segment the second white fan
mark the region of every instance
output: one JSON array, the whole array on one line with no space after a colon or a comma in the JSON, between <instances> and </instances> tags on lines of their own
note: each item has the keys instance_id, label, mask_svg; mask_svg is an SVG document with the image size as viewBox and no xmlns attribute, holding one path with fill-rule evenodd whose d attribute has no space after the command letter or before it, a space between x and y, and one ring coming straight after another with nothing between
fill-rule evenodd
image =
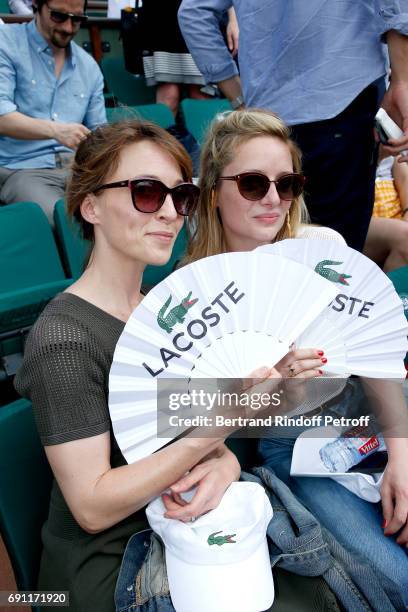
<instances>
[{"instance_id":1,"label":"second white fan","mask_svg":"<svg viewBox=\"0 0 408 612\"><path fill-rule=\"evenodd\" d=\"M333 241L319 240L296 239L287 240L261 247L256 251L281 255L306 265L331 282L337 289L335 299L319 318L300 335L296 342L297 347L317 347L323 349L328 360L327 369L331 372L346 376L350 374L382 378L405 378L406 373L403 361L408 348L407 334L408 327L401 301L391 281L373 261L351 248Z\"/></svg>"}]
</instances>

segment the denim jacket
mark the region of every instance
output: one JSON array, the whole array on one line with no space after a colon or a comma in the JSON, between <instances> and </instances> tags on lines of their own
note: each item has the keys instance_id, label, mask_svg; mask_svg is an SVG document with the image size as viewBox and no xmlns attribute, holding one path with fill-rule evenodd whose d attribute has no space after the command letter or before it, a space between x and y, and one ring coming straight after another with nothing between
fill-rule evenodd
<instances>
[{"instance_id":1,"label":"denim jacket","mask_svg":"<svg viewBox=\"0 0 408 612\"><path fill-rule=\"evenodd\" d=\"M274 515L268 526L271 564L293 573L305 576L322 576L345 609L355 612L393 612L405 609L399 595L389 583L370 568L362 564L344 549L327 530L321 528L317 520L297 499L286 485L276 477L272 469L264 467L254 469L254 475L242 472L241 479L261 483L267 492L273 507ZM149 529L133 535L127 544L115 591L115 600L116 612L175 612L170 598L163 546L160 539Z\"/></svg>"},{"instance_id":2,"label":"denim jacket","mask_svg":"<svg viewBox=\"0 0 408 612\"><path fill-rule=\"evenodd\" d=\"M267 532L271 543L270 553L272 566L277 564L284 569L295 573L309 576L322 575L344 608L354 612L371 610L386 612L406 610L398 592L389 579L362 562L342 547L329 531L320 526L319 522L298 500L289 489L275 474L271 468L265 466L254 469L254 474L241 473L241 479L261 483L267 491L275 514L269 524Z\"/></svg>"},{"instance_id":3,"label":"denim jacket","mask_svg":"<svg viewBox=\"0 0 408 612\"><path fill-rule=\"evenodd\" d=\"M175 612L170 597L163 545L159 539L149 528L133 535L127 543L115 590L115 612Z\"/></svg>"}]
</instances>

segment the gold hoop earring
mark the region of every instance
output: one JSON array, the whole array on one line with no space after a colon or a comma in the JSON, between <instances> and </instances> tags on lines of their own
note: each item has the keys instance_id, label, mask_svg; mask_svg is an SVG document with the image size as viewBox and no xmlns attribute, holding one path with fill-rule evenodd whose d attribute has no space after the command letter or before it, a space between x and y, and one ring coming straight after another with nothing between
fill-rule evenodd
<instances>
[{"instance_id":1,"label":"gold hoop earring","mask_svg":"<svg viewBox=\"0 0 408 612\"><path fill-rule=\"evenodd\" d=\"M211 209L215 209L216 207L216 192L214 188L212 188L210 194L210 207Z\"/></svg>"},{"instance_id":2,"label":"gold hoop earring","mask_svg":"<svg viewBox=\"0 0 408 612\"><path fill-rule=\"evenodd\" d=\"M288 238L292 238L292 232L290 222L290 215L288 211L287 215L286 224L287 228Z\"/></svg>"}]
</instances>

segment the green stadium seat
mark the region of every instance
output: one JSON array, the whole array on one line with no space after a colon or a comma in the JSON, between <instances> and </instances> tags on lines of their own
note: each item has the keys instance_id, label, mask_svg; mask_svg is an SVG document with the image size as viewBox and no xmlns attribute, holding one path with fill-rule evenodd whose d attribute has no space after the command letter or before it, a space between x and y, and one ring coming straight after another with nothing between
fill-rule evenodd
<instances>
[{"instance_id":1,"label":"green stadium seat","mask_svg":"<svg viewBox=\"0 0 408 612\"><path fill-rule=\"evenodd\" d=\"M36 590L42 546L41 539L41 529L47 517L52 479L52 475L36 429L30 401L20 399L0 408L0 529L14 572L18 590Z\"/></svg>"},{"instance_id":2,"label":"green stadium seat","mask_svg":"<svg viewBox=\"0 0 408 612\"><path fill-rule=\"evenodd\" d=\"M390 271L387 275L394 284L395 289L401 298L404 307L404 311L408 320L408 266L404 266L397 269Z\"/></svg>"},{"instance_id":3,"label":"green stadium seat","mask_svg":"<svg viewBox=\"0 0 408 612\"><path fill-rule=\"evenodd\" d=\"M77 279L82 273L85 260L91 247L90 243L82 238L80 231L79 225L68 217L65 208L65 201L62 199L56 203L54 210L54 220L56 231L61 247L62 254L66 268L73 279Z\"/></svg>"},{"instance_id":4,"label":"green stadium seat","mask_svg":"<svg viewBox=\"0 0 408 612\"><path fill-rule=\"evenodd\" d=\"M81 275L85 259L87 255L90 244L80 237L78 224L74 221L68 219L66 213L63 200L57 202L54 212L54 216L56 228L62 247L64 257L71 275L75 279ZM168 263L162 266L156 266L148 265L145 270L142 284L146 287L150 288L162 280L172 272L177 261L179 261L185 253L187 244L187 233L184 225L176 240L171 257Z\"/></svg>"},{"instance_id":5,"label":"green stadium seat","mask_svg":"<svg viewBox=\"0 0 408 612\"><path fill-rule=\"evenodd\" d=\"M32 202L22 202L0 207L0 273L1 293L8 291L16 291L40 285L46 282L56 282L65 279L63 270L51 228L44 213L38 205Z\"/></svg>"},{"instance_id":6,"label":"green stadium seat","mask_svg":"<svg viewBox=\"0 0 408 612\"><path fill-rule=\"evenodd\" d=\"M151 104L155 102L155 88L146 86L144 76L134 76L125 69L123 58L109 57L103 57L101 61L101 67L109 93L113 94L121 103L129 106L136 105Z\"/></svg>"},{"instance_id":7,"label":"green stadium seat","mask_svg":"<svg viewBox=\"0 0 408 612\"><path fill-rule=\"evenodd\" d=\"M0 13L9 14L10 14L10 10L9 8L8 1L6 0L0 0Z\"/></svg>"},{"instance_id":8,"label":"green stadium seat","mask_svg":"<svg viewBox=\"0 0 408 612\"><path fill-rule=\"evenodd\" d=\"M401 299L403 304L404 310L405 315L408 321L408 266L404 266L397 269L390 271L387 275L393 283L395 288ZM408 370L408 352L405 358L405 364Z\"/></svg>"},{"instance_id":9,"label":"green stadium seat","mask_svg":"<svg viewBox=\"0 0 408 612\"><path fill-rule=\"evenodd\" d=\"M113 108L107 108L106 110L108 122L118 121L122 119L143 119L151 121L166 129L175 123L174 117L168 106L164 104L148 104L150 105L125 106L121 106Z\"/></svg>"},{"instance_id":10,"label":"green stadium seat","mask_svg":"<svg viewBox=\"0 0 408 612\"><path fill-rule=\"evenodd\" d=\"M22 352L21 342L24 333L35 320L48 301L70 284L73 279L66 279L50 225L44 213L37 204L29 201L0 207L0 380L15 373L16 365Z\"/></svg>"},{"instance_id":11,"label":"green stadium seat","mask_svg":"<svg viewBox=\"0 0 408 612\"><path fill-rule=\"evenodd\" d=\"M181 103L181 108L185 123L188 130L195 138L200 145L203 143L207 129L209 125L217 114L232 109L229 101L225 99L220 99L198 100L186 98Z\"/></svg>"}]
</instances>

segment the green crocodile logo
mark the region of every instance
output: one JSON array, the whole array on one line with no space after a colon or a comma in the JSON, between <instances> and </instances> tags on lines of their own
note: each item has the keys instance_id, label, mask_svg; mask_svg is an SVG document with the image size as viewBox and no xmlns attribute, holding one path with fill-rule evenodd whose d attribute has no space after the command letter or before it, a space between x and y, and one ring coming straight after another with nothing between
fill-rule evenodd
<instances>
[{"instance_id":1,"label":"green crocodile logo","mask_svg":"<svg viewBox=\"0 0 408 612\"><path fill-rule=\"evenodd\" d=\"M226 543L236 543L236 541L231 539L237 535L235 534L223 535L224 536L217 535L223 532L220 530L209 535L208 539L207 541L210 546L212 545L216 545L220 546Z\"/></svg>"},{"instance_id":2,"label":"green crocodile logo","mask_svg":"<svg viewBox=\"0 0 408 612\"><path fill-rule=\"evenodd\" d=\"M166 316L164 315L172 300L172 296L171 294L159 312L157 318L158 325L167 332L171 333L174 326L178 323L183 323L187 312L199 299L190 300L192 292L190 291L188 295L177 305L170 310Z\"/></svg>"},{"instance_id":3,"label":"green crocodile logo","mask_svg":"<svg viewBox=\"0 0 408 612\"><path fill-rule=\"evenodd\" d=\"M353 276L344 273L340 273L327 267L328 266L335 266L340 265L344 262L340 262L331 260L323 260L316 265L315 270L318 274L330 281L336 283L343 285L349 285L346 279L351 278Z\"/></svg>"}]
</instances>

